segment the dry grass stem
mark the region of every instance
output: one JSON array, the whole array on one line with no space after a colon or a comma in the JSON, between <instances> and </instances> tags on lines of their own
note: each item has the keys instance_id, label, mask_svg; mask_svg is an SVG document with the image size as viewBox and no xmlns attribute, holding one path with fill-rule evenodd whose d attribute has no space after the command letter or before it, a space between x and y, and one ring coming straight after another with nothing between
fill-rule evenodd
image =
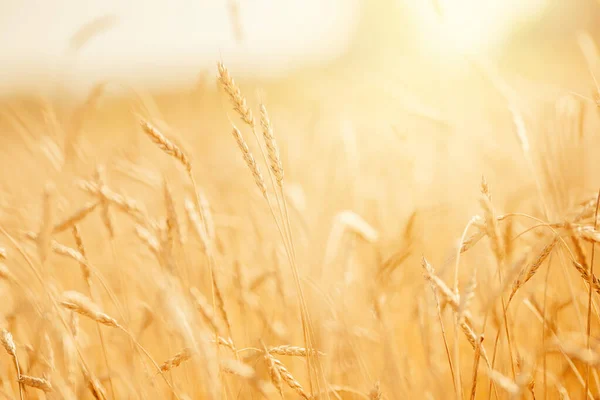
<instances>
[{"instance_id":1,"label":"dry grass stem","mask_svg":"<svg viewBox=\"0 0 600 400\"><path fill-rule=\"evenodd\" d=\"M52 235L54 214L56 190L53 184L47 184L44 189L43 203L42 222L39 233L37 235L37 240L38 254L41 262L43 263L46 259L50 250L50 240Z\"/></svg>"}]
</instances>

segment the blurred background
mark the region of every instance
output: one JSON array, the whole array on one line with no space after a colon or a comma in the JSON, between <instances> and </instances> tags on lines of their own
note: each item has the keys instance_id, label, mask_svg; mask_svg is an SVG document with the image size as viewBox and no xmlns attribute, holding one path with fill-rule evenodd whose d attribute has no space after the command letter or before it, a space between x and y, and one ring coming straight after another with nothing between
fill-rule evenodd
<instances>
[{"instance_id":1,"label":"blurred background","mask_svg":"<svg viewBox=\"0 0 600 400\"><path fill-rule=\"evenodd\" d=\"M442 278L450 282L450 266L466 223L478 213L482 174L490 185L496 213L525 212L541 220L561 223L599 188L597 150L600 146L596 77L600 77L597 44L600 39L600 0L191 0L151 1L0 0L0 197L0 225L16 235L39 230L47 181L57 186L56 213L63 219L91 199L76 184L82 179L93 179L100 164L105 167L107 187L142 204L157 222L165 213L164 181L170 185L179 213L184 216L183 199L196 197L186 173L150 141L139 128L139 116L151 122L190 156L195 181L205 194L214 215L227 302L232 305L243 272L255 277L274 266L284 253L268 209L230 133L236 123L265 172L257 145L216 83L217 62L223 61L256 114L259 101L269 109L285 172L285 186L302 278L309 282L307 294L320 339L331 338L329 366L335 382L369 387L379 375L391 398L401 398L398 380L420 399L439 380L426 363L415 364L424 354L415 343L427 344L415 327L424 303L420 255L426 255ZM148 272L148 266L160 267L134 233L134 223L124 217L116 240L104 229L96 212L81 227L90 256L122 295L160 303L161 275ZM507 246L515 241L515 259L535 256L550 240L539 230L520 236L532 226L529 218L502 224ZM373 326L373 331L394 341L386 344L376 335L364 352L327 333L332 322L340 326ZM482 246L464 255L482 283L477 290L486 296L496 271L494 257ZM233 325L247 345L265 333L260 319L253 325L241 307ZM538 336L532 336L529 313L514 322L532 354L538 354ZM373 235L343 237L339 228L349 214ZM288 319L290 314L278 296L264 290L259 303ZM198 256L188 263L191 283L210 293ZM145 343L167 359L163 332L159 329ZM293 337L278 336L277 343L302 343L298 321L288 325ZM69 287L79 279L57 261L55 272ZM560 302L563 277L551 274L549 291ZM389 319L373 319L381 297ZM405 371L421 371L419 383L397 369L406 361ZM182 231L193 238L192 224L185 222ZM72 246L72 238L64 234L58 238ZM440 399L447 395L446 387L439 387ZM287 269L283 282L294 282ZM403 361L388 354L397 349ZM190 238L194 256L200 249ZM473 354L465 341L470 364ZM24 331L36 325L22 324Z\"/></svg>"},{"instance_id":2,"label":"blurred background","mask_svg":"<svg viewBox=\"0 0 600 400\"><path fill-rule=\"evenodd\" d=\"M425 207L462 201L460 192L453 188L458 178L472 183L474 192L482 172L492 180L497 172L522 175L523 159L513 157L519 147L509 103L517 106L529 130L546 131L560 99L567 97L565 109L582 107L586 125L595 121L596 40L600 34L600 5L596 0L478 0L282 1L250 0L208 1L194 0L160 1L2 1L0 2L0 124L5 158L36 177L40 168L15 155L51 146L50 174L59 170L71 153L59 143L76 141L75 158L112 164L125 160L142 164L151 147L138 132L133 112L161 122L163 128L205 166L205 171L223 171L206 179L223 190L236 174L226 153L235 159L228 118L235 118L216 86L216 61L224 61L252 106L262 99L272 112L289 178L315 197L332 191L335 175L344 190L336 189L336 195L356 209L372 204L398 204L398 193L373 200L382 186L401 184L406 190L402 195L402 207L408 212L417 204ZM329 161L317 171L306 171L314 156ZM11 194L17 196L20 179L7 173L4 185L17 186ZM497 185L507 184L506 192L521 192L523 188L499 178ZM532 183L525 178L524 188Z\"/></svg>"},{"instance_id":3,"label":"blurred background","mask_svg":"<svg viewBox=\"0 0 600 400\"><path fill-rule=\"evenodd\" d=\"M204 1L200 0L154 1L79 1L59 0L52 2L27 0L19 2L3 1L0 5L0 49L2 65L0 89L4 92L59 84L72 90L104 80L143 84L148 87L192 84L203 69L213 69L215 60L223 59L240 76L289 78L312 68L338 67L356 63L368 68L391 67L397 74L406 73L404 81L425 80L435 81L443 69L461 69L460 58L465 54L489 57L529 79L552 73L557 78L564 74L566 68L581 61L574 44L575 33L582 30L597 36L598 1L592 0L559 1L555 0L492 0L484 2L469 0L292 1L240 0Z\"/></svg>"},{"instance_id":4,"label":"blurred background","mask_svg":"<svg viewBox=\"0 0 600 400\"><path fill-rule=\"evenodd\" d=\"M483 172L492 179L496 172L520 172L524 165L513 157L519 147L511 107L517 107L528 129L549 132L548 124L562 98L568 107L582 107L586 125L595 121L594 78L596 74L599 2L592 0L561 1L555 0L477 0L285 1L248 0L210 1L190 0L137 2L60 0L52 2L29 0L0 2L0 125L7 160L23 151L76 139L76 150L59 149L57 172L70 156L112 164L124 159L142 163L149 149L135 126L134 112L155 120L210 170L230 171L206 179L225 188L235 174L229 159L218 155L233 153L228 118L235 118L216 87L216 61L224 61L252 105L265 100L275 121L289 177L314 194L331 192L331 176L337 176L345 189L355 192L350 205L363 208L380 188L402 178L403 203L408 211L416 204L431 206L442 197L445 203L460 202L460 192L452 188L459 176L476 183ZM309 155L332 161L318 173L306 172ZM23 173L39 174L37 167L22 160ZM376 201L397 202L395 194ZM356 180L352 186L342 182L349 178ZM522 191L511 182L510 191ZM16 178L7 176L6 185Z\"/></svg>"}]
</instances>

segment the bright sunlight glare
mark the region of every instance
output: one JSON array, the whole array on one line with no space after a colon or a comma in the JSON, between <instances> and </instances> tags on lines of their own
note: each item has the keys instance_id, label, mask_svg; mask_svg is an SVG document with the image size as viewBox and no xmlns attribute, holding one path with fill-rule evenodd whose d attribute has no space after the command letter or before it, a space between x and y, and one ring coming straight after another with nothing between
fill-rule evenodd
<instances>
[{"instance_id":1,"label":"bright sunlight glare","mask_svg":"<svg viewBox=\"0 0 600 400\"><path fill-rule=\"evenodd\" d=\"M425 1L412 1L408 2L413 9L421 38L424 44L448 55L478 54L492 51L499 47L513 31L522 24L530 20L542 11L547 4L547 0L429 0Z\"/></svg>"}]
</instances>

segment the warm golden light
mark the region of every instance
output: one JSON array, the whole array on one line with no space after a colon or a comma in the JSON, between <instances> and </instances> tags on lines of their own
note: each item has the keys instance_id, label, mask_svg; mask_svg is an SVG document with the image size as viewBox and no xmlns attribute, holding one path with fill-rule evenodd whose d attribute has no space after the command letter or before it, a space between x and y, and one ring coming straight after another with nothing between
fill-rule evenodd
<instances>
[{"instance_id":1,"label":"warm golden light","mask_svg":"<svg viewBox=\"0 0 600 400\"><path fill-rule=\"evenodd\" d=\"M425 42L441 51L453 54L469 54L490 51L501 44L518 26L529 20L543 9L547 0L490 0L486 1L470 0L432 0L428 1L409 1L411 7L414 11L422 38Z\"/></svg>"},{"instance_id":2,"label":"warm golden light","mask_svg":"<svg viewBox=\"0 0 600 400\"><path fill-rule=\"evenodd\" d=\"M130 400L397 400L600 399L600 69L600 1L538 0L0 0L0 400L77 399Z\"/></svg>"}]
</instances>

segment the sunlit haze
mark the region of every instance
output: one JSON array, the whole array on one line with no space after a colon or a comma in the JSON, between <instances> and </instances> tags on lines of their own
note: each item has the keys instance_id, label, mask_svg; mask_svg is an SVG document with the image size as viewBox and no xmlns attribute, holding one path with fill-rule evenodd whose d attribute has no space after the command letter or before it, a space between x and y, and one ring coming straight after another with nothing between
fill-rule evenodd
<instances>
[{"instance_id":1,"label":"sunlit haze","mask_svg":"<svg viewBox=\"0 0 600 400\"><path fill-rule=\"evenodd\" d=\"M0 0L0 399L21 400L585 400L600 399L600 0Z\"/></svg>"},{"instance_id":2,"label":"sunlit haze","mask_svg":"<svg viewBox=\"0 0 600 400\"><path fill-rule=\"evenodd\" d=\"M494 50L503 43L509 35L538 16L541 11L548 5L548 0L426 0L422 1L409 1L420 27L420 38L426 46L430 46L435 51L442 51L448 54L457 53L475 54Z\"/></svg>"}]
</instances>

